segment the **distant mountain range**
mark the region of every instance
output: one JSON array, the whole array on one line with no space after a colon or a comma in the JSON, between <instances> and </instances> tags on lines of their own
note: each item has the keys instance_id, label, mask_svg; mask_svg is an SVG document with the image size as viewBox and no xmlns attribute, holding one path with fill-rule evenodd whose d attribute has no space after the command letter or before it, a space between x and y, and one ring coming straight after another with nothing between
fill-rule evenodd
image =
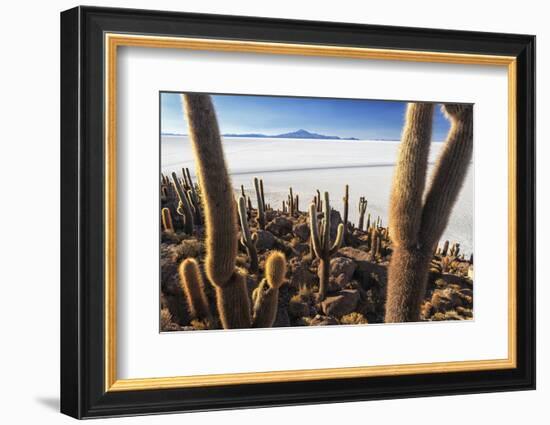
<instances>
[{"instance_id":1,"label":"distant mountain range","mask_svg":"<svg viewBox=\"0 0 550 425\"><path fill-rule=\"evenodd\" d=\"M259 133L236 134L232 133L224 134L221 136L228 137L238 137L261 138L284 138L307 139L313 139L336 140L360 140L354 137L344 138L336 136L330 136L314 133L308 131L303 129L299 129L299 130L292 132L275 135L267 135ZM163 133L163 135L182 136L182 134L170 133Z\"/></svg>"}]
</instances>

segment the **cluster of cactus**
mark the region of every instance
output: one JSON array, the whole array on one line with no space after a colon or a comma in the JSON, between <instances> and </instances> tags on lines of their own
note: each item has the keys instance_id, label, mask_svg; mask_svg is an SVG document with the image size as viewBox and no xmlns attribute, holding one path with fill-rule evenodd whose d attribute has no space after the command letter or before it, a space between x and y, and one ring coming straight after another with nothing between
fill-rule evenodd
<instances>
[{"instance_id":1,"label":"cluster of cactus","mask_svg":"<svg viewBox=\"0 0 550 425\"><path fill-rule=\"evenodd\" d=\"M288 211L289 215L292 216L299 214L299 195L297 194L294 196L292 187L289 188L289 193L287 197L287 203L288 207L287 209L284 205L283 207L285 211Z\"/></svg>"},{"instance_id":2,"label":"cluster of cactus","mask_svg":"<svg viewBox=\"0 0 550 425\"><path fill-rule=\"evenodd\" d=\"M314 202L309 207L310 229L310 236L311 246L315 255L319 260L319 275L320 280L319 287L319 301L324 300L327 292L329 281L330 261L330 257L336 253L341 247L343 240L344 225L341 222L338 227L335 241L331 244L330 230L331 228L331 211L328 192L324 192L323 217L319 226L317 215L317 207Z\"/></svg>"},{"instance_id":3,"label":"cluster of cactus","mask_svg":"<svg viewBox=\"0 0 550 425\"><path fill-rule=\"evenodd\" d=\"M443 109L451 124L444 147L437 162L428 192L424 195L431 137L434 104L428 103L410 103L407 108L406 120L402 135L401 144L391 190L389 215L393 250L388 271L388 281L385 322L402 322L419 320L422 301L425 295L429 268L437 242L446 226L453 206L456 200L466 174L473 150L473 117L471 105L444 105Z\"/></svg>"},{"instance_id":4,"label":"cluster of cactus","mask_svg":"<svg viewBox=\"0 0 550 425\"><path fill-rule=\"evenodd\" d=\"M190 196L183 188L180 181L177 176L175 172L172 172L172 178L174 187L178 196L179 201L177 211L184 219L184 232L190 235L193 234L194 228L195 213L193 209L192 205L190 201Z\"/></svg>"},{"instance_id":5,"label":"cluster of cactus","mask_svg":"<svg viewBox=\"0 0 550 425\"><path fill-rule=\"evenodd\" d=\"M315 204L315 208L317 212L321 212L322 210L322 203L321 194L319 190L317 188L316 193L315 197L314 195L313 203Z\"/></svg>"},{"instance_id":6,"label":"cluster of cactus","mask_svg":"<svg viewBox=\"0 0 550 425\"><path fill-rule=\"evenodd\" d=\"M191 176L189 168L183 168L182 171L183 178L182 183L185 190L188 196L189 201L193 210L195 214L195 222L198 226L202 224L202 212L200 196L200 188L198 184L194 184Z\"/></svg>"},{"instance_id":7,"label":"cluster of cactus","mask_svg":"<svg viewBox=\"0 0 550 425\"><path fill-rule=\"evenodd\" d=\"M183 94L183 98L191 142L196 160L204 210L206 234L206 247L205 270L208 280L215 288L217 311L223 329L246 328L259 325L272 326L277 306L278 298L275 294L284 281L286 270L286 260L283 253L271 252L266 261L266 284L261 284L262 292L256 295L253 312L247 286L247 276L245 271L236 267L238 240L236 203L233 197L232 187L224 157L216 115L210 96L202 94ZM200 271L197 264L191 261L181 267L182 285L189 303L196 312L198 306L204 306L204 292L200 280ZM263 185L255 178L255 186L260 210L265 214L263 192ZM239 205L241 219L246 217L244 198L240 198ZM187 274L187 268L194 269ZM259 220L265 220L265 215Z\"/></svg>"},{"instance_id":8,"label":"cluster of cactus","mask_svg":"<svg viewBox=\"0 0 550 425\"><path fill-rule=\"evenodd\" d=\"M441 248L438 247L435 253L437 255L444 257L448 255L452 257L458 257L460 254L460 244L458 243L454 243L452 244L449 250L449 242L450 241L446 240Z\"/></svg>"},{"instance_id":9,"label":"cluster of cactus","mask_svg":"<svg viewBox=\"0 0 550 425\"><path fill-rule=\"evenodd\" d=\"M444 107L451 124L446 144L439 159L430 188L424 193L433 114L433 104L409 103L391 194L389 228L382 227L382 218L367 215L367 198L360 197L358 207L358 229L366 232L355 237L347 234L355 228L349 221L349 185L345 185L343 200L343 223L338 225L335 240L331 241L331 210L328 191L323 194L318 190L308 210L310 231L310 257L318 259L319 286L317 300L323 302L329 289L330 260L349 236L350 245L361 243L374 261L382 261L392 251L388 274L385 322L419 321L421 303L426 291L427 276L430 270L443 273L452 268L453 261L465 263L460 258L460 245L447 242L437 251L437 242L445 227L465 175L472 151L472 112L470 106L448 105ZM275 251L267 255L263 274L260 267L257 247L258 233L252 232L248 221L255 220L259 229L266 230L270 207L265 203L264 180L254 177L257 208L253 209L251 199L241 185L241 195L236 202L225 162L215 111L209 96L200 94L184 94L183 98L191 141L196 161L200 188L192 182L189 169L183 169L183 180L172 172L172 181L162 174L161 181L161 198L171 201L168 206L182 215L185 233L192 234L194 224L204 220L206 252L203 272L195 259L189 258L180 263L179 275L191 317L213 327L216 323L205 293L203 273L215 290L216 307L220 324L224 329L272 326L276 318L280 286L285 282L286 259L283 253ZM299 197L290 186L287 199L282 201L282 212L292 217L300 216ZM165 206L161 212L163 230L174 233L171 210ZM248 271L237 267L237 253L240 245L246 251L249 261ZM249 272L257 282L256 288L250 297L249 286L252 282ZM439 262L432 262L434 252L441 257Z\"/></svg>"}]
</instances>

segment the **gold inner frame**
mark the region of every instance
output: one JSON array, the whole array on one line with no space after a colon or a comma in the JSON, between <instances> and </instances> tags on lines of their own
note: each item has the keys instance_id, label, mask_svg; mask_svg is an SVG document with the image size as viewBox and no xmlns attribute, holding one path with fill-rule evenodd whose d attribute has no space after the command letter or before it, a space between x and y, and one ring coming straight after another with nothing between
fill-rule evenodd
<instances>
[{"instance_id":1,"label":"gold inner frame","mask_svg":"<svg viewBox=\"0 0 550 425\"><path fill-rule=\"evenodd\" d=\"M168 37L106 33L105 38L105 171L105 352L105 391L124 391L262 383L400 375L423 373L438 373L491 370L515 368L517 364L516 349L516 283L516 143L516 58L512 56L501 56L349 47L189 38ZM502 66L507 68L508 78L508 243L508 357L504 359L354 367L244 373L166 377L160 378L118 379L116 371L117 354L116 311L116 207L116 164L117 48L121 46L239 52L271 54L313 56L400 61Z\"/></svg>"}]
</instances>

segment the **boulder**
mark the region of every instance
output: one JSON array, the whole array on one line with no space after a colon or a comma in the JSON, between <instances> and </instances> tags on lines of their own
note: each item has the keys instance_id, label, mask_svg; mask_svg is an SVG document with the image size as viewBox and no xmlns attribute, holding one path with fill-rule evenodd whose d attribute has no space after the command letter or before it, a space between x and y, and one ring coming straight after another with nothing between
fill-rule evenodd
<instances>
[{"instance_id":1,"label":"boulder","mask_svg":"<svg viewBox=\"0 0 550 425\"><path fill-rule=\"evenodd\" d=\"M259 229L256 231L257 237L256 247L258 251L263 251L267 250L272 249L273 246L275 242L275 238L272 233L268 231Z\"/></svg>"},{"instance_id":2,"label":"boulder","mask_svg":"<svg viewBox=\"0 0 550 425\"><path fill-rule=\"evenodd\" d=\"M306 223L299 223L294 226L293 233L303 241L306 242L309 240L310 232L310 228L308 224Z\"/></svg>"},{"instance_id":3,"label":"boulder","mask_svg":"<svg viewBox=\"0 0 550 425\"><path fill-rule=\"evenodd\" d=\"M309 304L298 297L294 297L289 301L288 308L288 313L291 317L296 318L304 317L309 316L310 312Z\"/></svg>"},{"instance_id":4,"label":"boulder","mask_svg":"<svg viewBox=\"0 0 550 425\"><path fill-rule=\"evenodd\" d=\"M338 251L338 255L353 260L356 266L355 275L363 284L365 288L370 285L371 278L371 274L374 274L378 276L378 282L387 282L387 268L385 265L372 262L372 257L366 252L357 248L347 247L343 247Z\"/></svg>"},{"instance_id":5,"label":"boulder","mask_svg":"<svg viewBox=\"0 0 550 425\"><path fill-rule=\"evenodd\" d=\"M352 259L344 257L335 257L330 260L330 277L334 278L338 281L338 285L342 287L346 285L351 279L357 267L355 263Z\"/></svg>"},{"instance_id":6,"label":"boulder","mask_svg":"<svg viewBox=\"0 0 550 425\"><path fill-rule=\"evenodd\" d=\"M266 229L273 234L280 237L284 236L292 232L293 224L291 220L285 217L279 216L273 219L272 221L267 224Z\"/></svg>"},{"instance_id":7,"label":"boulder","mask_svg":"<svg viewBox=\"0 0 550 425\"><path fill-rule=\"evenodd\" d=\"M359 290L350 289L348 290L342 290L334 296L327 297L326 299L321 302L322 311L329 316L340 317L353 312L356 308L360 298Z\"/></svg>"}]
</instances>

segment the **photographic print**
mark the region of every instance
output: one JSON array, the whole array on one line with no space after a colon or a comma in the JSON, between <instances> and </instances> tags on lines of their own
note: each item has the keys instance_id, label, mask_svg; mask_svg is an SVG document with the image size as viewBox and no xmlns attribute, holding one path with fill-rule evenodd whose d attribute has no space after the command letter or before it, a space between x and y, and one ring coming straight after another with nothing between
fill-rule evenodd
<instances>
[{"instance_id":1,"label":"photographic print","mask_svg":"<svg viewBox=\"0 0 550 425\"><path fill-rule=\"evenodd\" d=\"M473 319L473 105L371 100L161 92L160 272L161 276L160 331L339 325L361 325L402 322L465 320Z\"/></svg>"}]
</instances>

